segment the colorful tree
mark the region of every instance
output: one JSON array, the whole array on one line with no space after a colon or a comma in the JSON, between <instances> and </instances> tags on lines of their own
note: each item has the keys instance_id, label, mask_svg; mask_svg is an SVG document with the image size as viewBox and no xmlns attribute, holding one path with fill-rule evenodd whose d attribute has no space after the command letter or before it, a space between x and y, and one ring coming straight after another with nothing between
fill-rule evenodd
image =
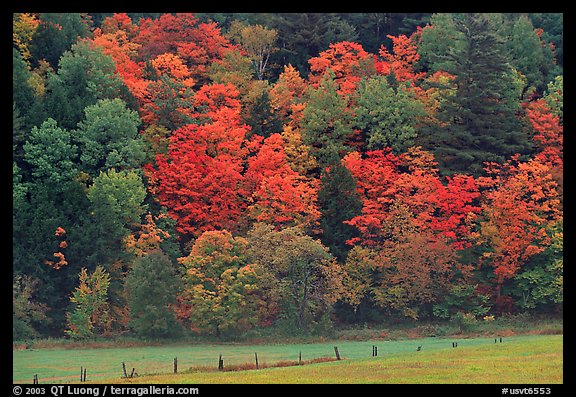
<instances>
[{"instance_id":1,"label":"colorful tree","mask_svg":"<svg viewBox=\"0 0 576 397\"><path fill-rule=\"evenodd\" d=\"M286 65L283 71L276 82L270 90L271 109L283 120L287 120L289 116L293 113L293 108L295 104L302 102L308 86L305 80L301 77L299 72L291 65Z\"/></svg>"},{"instance_id":2,"label":"colorful tree","mask_svg":"<svg viewBox=\"0 0 576 397\"><path fill-rule=\"evenodd\" d=\"M132 41L138 29L126 14L114 14L113 16L105 19L102 23L101 28L94 29L92 42L101 48L103 53L111 57L114 61L117 73L121 76L125 84L135 98L142 101L148 82L143 77L142 65L136 62L137 55L141 45Z\"/></svg>"},{"instance_id":3,"label":"colorful tree","mask_svg":"<svg viewBox=\"0 0 576 397\"><path fill-rule=\"evenodd\" d=\"M377 247L378 255L376 261L379 274L378 282L372 291L375 303L382 308L387 308L399 312L404 316L412 318L418 318L427 306L440 301L448 291L451 285L457 282L463 283L462 277L457 277L467 270L458 265L456 252L451 245L449 240L441 235L436 235L429 229L418 227L412 214L409 209L401 204L395 204L391 207L389 216L382 224L382 233L389 237Z\"/></svg>"},{"instance_id":4,"label":"colorful tree","mask_svg":"<svg viewBox=\"0 0 576 397\"><path fill-rule=\"evenodd\" d=\"M320 214L316 206L317 184L315 180L311 180L292 170L289 165L283 148L284 142L280 134L274 134L265 140L257 154L248 160L248 169L245 176L255 188L252 198L253 204L249 208L252 217L258 222L264 222L279 226L300 226L311 230L315 228Z\"/></svg>"},{"instance_id":5,"label":"colorful tree","mask_svg":"<svg viewBox=\"0 0 576 397\"><path fill-rule=\"evenodd\" d=\"M53 254L54 257L58 259L57 262L46 260L45 263L53 269L59 270L63 267L68 265L68 263L63 252L68 246L66 239L66 231L62 227L58 227L55 232L55 234L57 245Z\"/></svg>"},{"instance_id":6,"label":"colorful tree","mask_svg":"<svg viewBox=\"0 0 576 397\"><path fill-rule=\"evenodd\" d=\"M40 23L40 21L36 15L31 13L13 13L13 44L18 50L25 61L27 61L32 57L29 47L33 36Z\"/></svg>"},{"instance_id":7,"label":"colorful tree","mask_svg":"<svg viewBox=\"0 0 576 397\"><path fill-rule=\"evenodd\" d=\"M361 242L369 246L378 245L387 239L386 235L382 234L382 224L388 218L391 206L398 201L407 206L414 216L414 223L424 230L429 230L436 234L440 234L449 239L457 250L469 245L468 241L471 225L471 221L480 210L475 201L479 196L477 185L472 177L461 175L446 179L445 184L440 177L433 156L419 148L413 148L405 154L398 156L392 154L390 150L366 152L366 158L361 158L358 152L354 152L345 157L343 162L357 179L358 192L363 201L362 214L346 222L358 228L362 237L352 239L350 243Z\"/></svg>"},{"instance_id":8,"label":"colorful tree","mask_svg":"<svg viewBox=\"0 0 576 397\"><path fill-rule=\"evenodd\" d=\"M136 233L132 233L123 240L127 251L132 253L137 257L142 257L152 252L160 250L161 246L160 245L165 239L170 237L169 233L168 233L157 226L151 213L148 212L144 217L145 219L140 226L140 230Z\"/></svg>"},{"instance_id":9,"label":"colorful tree","mask_svg":"<svg viewBox=\"0 0 576 397\"><path fill-rule=\"evenodd\" d=\"M256 25L246 25L237 21L233 21L230 27L228 35L241 46L252 61L258 80L263 80L270 56L276 49L275 45L278 35L277 31L258 24Z\"/></svg>"},{"instance_id":10,"label":"colorful tree","mask_svg":"<svg viewBox=\"0 0 576 397\"><path fill-rule=\"evenodd\" d=\"M108 297L108 288L110 284L110 277L102 266L97 266L94 272L90 276L84 266L79 275L80 284L74 291L69 301L74 304L74 309L67 313L67 325L66 334L75 339L80 339L89 338L93 336L105 336L110 328L110 323Z\"/></svg>"},{"instance_id":11,"label":"colorful tree","mask_svg":"<svg viewBox=\"0 0 576 397\"><path fill-rule=\"evenodd\" d=\"M376 63L376 68L379 74L388 75L393 74L395 79L400 82L411 81L413 84L425 76L425 72L416 72L415 70L420 57L417 51L417 46L415 42L415 37L421 34L419 29L412 36L408 37L405 35L394 36L390 35L386 36L391 39L393 44L391 53L385 46L380 46L379 55L383 60Z\"/></svg>"},{"instance_id":12,"label":"colorful tree","mask_svg":"<svg viewBox=\"0 0 576 397\"><path fill-rule=\"evenodd\" d=\"M191 77L197 82L206 83L206 75L210 63L218 59L222 59L226 52L234 47L223 37L216 23L202 23L191 13L178 13L174 14L164 14L156 19L145 18L140 20L138 34L134 37L133 41L141 45L139 52L139 60L153 59L164 53L178 54L190 69Z\"/></svg>"},{"instance_id":13,"label":"colorful tree","mask_svg":"<svg viewBox=\"0 0 576 397\"><path fill-rule=\"evenodd\" d=\"M560 174L563 169L563 127L560 117L553 113L546 100L541 98L528 104L526 108L528 118L535 133L533 138L536 142L540 150L534 157L553 168L557 168Z\"/></svg>"},{"instance_id":14,"label":"colorful tree","mask_svg":"<svg viewBox=\"0 0 576 397\"><path fill-rule=\"evenodd\" d=\"M501 298L503 286L511 281L531 258L543 252L551 243L551 238L546 229L550 223L558 220L561 215L559 197L556 183L551 176L549 167L536 159L521 163L516 155L513 158L502 165L491 163L486 168L488 176L479 178L479 182L483 188L482 216L479 220L479 231L476 237L479 244L486 248L481 262L493 269L495 294L497 300Z\"/></svg>"},{"instance_id":15,"label":"colorful tree","mask_svg":"<svg viewBox=\"0 0 576 397\"><path fill-rule=\"evenodd\" d=\"M338 93L344 97L353 94L358 84L362 78L370 76L375 73L373 56L366 52L361 45L357 43L344 41L330 45L328 50L321 52L318 57L309 58L310 70L309 81L313 87L318 88L321 83L324 74L327 70L331 70L334 75L333 79L338 87Z\"/></svg>"},{"instance_id":16,"label":"colorful tree","mask_svg":"<svg viewBox=\"0 0 576 397\"><path fill-rule=\"evenodd\" d=\"M178 318L190 329L197 332L211 334L220 337L232 333L243 332L253 327L258 323L259 309L262 304L259 292L259 266L249 262L246 254L247 246L247 240L240 238L235 238L227 231L208 231L202 234L195 242L189 255L178 260L185 267L184 290L178 299L179 305L177 312Z\"/></svg>"},{"instance_id":17,"label":"colorful tree","mask_svg":"<svg viewBox=\"0 0 576 397\"><path fill-rule=\"evenodd\" d=\"M309 146L304 144L303 141L302 136L299 129L286 125L282 131L281 135L284 140L284 151L287 157L288 163L292 169L302 175L310 175L312 171L318 168L318 164L315 158L310 154L311 150Z\"/></svg>"},{"instance_id":18,"label":"colorful tree","mask_svg":"<svg viewBox=\"0 0 576 397\"><path fill-rule=\"evenodd\" d=\"M277 230L271 225L261 224L256 224L248 234L248 252L250 261L258 264L264 268L267 275L267 293L266 298L273 307L279 307L279 315L285 323L285 329L297 332L310 332L330 325L329 313L332 307L342 294L342 271L327 249L320 242L305 234L300 228L294 227Z\"/></svg>"},{"instance_id":19,"label":"colorful tree","mask_svg":"<svg viewBox=\"0 0 576 397\"><path fill-rule=\"evenodd\" d=\"M194 116L203 124L188 124L175 131L171 137L167 155L159 155L156 160L158 168L152 169L149 165L150 184L160 203L168 208L169 213L177 222L177 230L185 236L198 236L204 231L217 229L238 230L243 214L247 207L246 197L250 194L246 191L243 173L245 159L249 152L246 137L249 128L240 122L237 91L230 87L216 84L198 92L195 98L196 107L199 111Z\"/></svg>"}]
</instances>

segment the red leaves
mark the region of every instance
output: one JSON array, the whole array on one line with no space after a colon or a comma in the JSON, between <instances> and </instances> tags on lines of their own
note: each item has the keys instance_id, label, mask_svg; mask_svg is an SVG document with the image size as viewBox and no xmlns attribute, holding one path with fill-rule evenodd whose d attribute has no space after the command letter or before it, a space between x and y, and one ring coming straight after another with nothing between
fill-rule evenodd
<instances>
[{"instance_id":1,"label":"red leaves","mask_svg":"<svg viewBox=\"0 0 576 397\"><path fill-rule=\"evenodd\" d=\"M553 179L548 166L536 159L524 163L518 162L518 155L502 165L492 164L487 168L488 177L480 178L479 182L484 188L482 205L484 217L480 224L480 232L477 238L479 242L488 246L492 249L484 254L484 260L494 267L494 273L499 284L514 276L522 266L530 257L543 251L550 242L545 230L547 225L561 216L559 196L556 183Z\"/></svg>"},{"instance_id":2,"label":"red leaves","mask_svg":"<svg viewBox=\"0 0 576 397\"><path fill-rule=\"evenodd\" d=\"M299 225L305 227L313 227L317 224L320 214L316 206L318 184L318 180L310 180L294 171L290 168L283 148L284 142L280 134L274 134L265 140L257 155L249 160L249 166L246 177L255 188L252 198L254 204L250 206L251 213L255 220L281 226L290 226Z\"/></svg>"},{"instance_id":3,"label":"red leaves","mask_svg":"<svg viewBox=\"0 0 576 397\"><path fill-rule=\"evenodd\" d=\"M460 175L448 178L444 184L437 173L434 161L430 154L419 149L413 149L409 152L399 156L392 154L390 150L368 152L364 159L357 153L352 153L345 157L344 162L358 181L358 190L364 202L362 215L352 218L348 223L357 227L363 237L349 242L354 243L360 242L369 245L376 244L386 238L381 232L381 226L389 217L392 206L400 202L407 207L414 216L414 224L422 230L429 230L437 234L441 234L450 239L455 248L460 249L468 245L467 239L470 232L470 221L479 211L479 207L474 204L479 195L477 185L472 177Z\"/></svg>"},{"instance_id":4,"label":"red leaves","mask_svg":"<svg viewBox=\"0 0 576 397\"><path fill-rule=\"evenodd\" d=\"M384 46L380 46L379 54L383 61L377 62L376 67L377 71L381 74L387 75L393 72L397 80L401 82L412 80L413 82L420 79L425 76L425 72L416 73L414 70L415 66L419 59L416 43L413 40L413 35L409 37L402 35L397 36L388 35L387 37L391 39L393 43L392 53Z\"/></svg>"},{"instance_id":5,"label":"red leaves","mask_svg":"<svg viewBox=\"0 0 576 397\"><path fill-rule=\"evenodd\" d=\"M201 88L195 97L196 109L201 111L193 115L203 124L189 124L175 131L170 139L168 155L157 157L157 170L152 170L151 181L160 203L166 206L177 221L177 231L186 236L200 235L203 231L224 229L236 232L246 227L249 220L244 214L247 210L253 220L269 222L278 225L300 224L306 226L313 225L320 216L315 204L317 184L293 171L288 164L283 147L284 142L279 134L274 134L260 144L256 135L251 141L247 137L249 127L241 123L238 93L232 86L215 84Z\"/></svg>"},{"instance_id":6,"label":"red leaves","mask_svg":"<svg viewBox=\"0 0 576 397\"><path fill-rule=\"evenodd\" d=\"M563 168L563 126L560 121L560 118L552 113L548 105L544 99L540 99L527 104L527 115L530 122L535 133L534 139L541 151L535 156L546 164L552 167L559 167L561 171Z\"/></svg>"},{"instance_id":7,"label":"red leaves","mask_svg":"<svg viewBox=\"0 0 576 397\"><path fill-rule=\"evenodd\" d=\"M351 94L355 91L357 85L364 76L370 73L370 66L373 65L373 56L364 50L361 45L356 43L344 41L334 44L330 44L329 49L320 53L318 57L311 58L309 61L311 73L310 77L310 81L315 88L320 83L323 73L330 68L335 74L335 80L339 85L339 91L343 96Z\"/></svg>"}]
</instances>

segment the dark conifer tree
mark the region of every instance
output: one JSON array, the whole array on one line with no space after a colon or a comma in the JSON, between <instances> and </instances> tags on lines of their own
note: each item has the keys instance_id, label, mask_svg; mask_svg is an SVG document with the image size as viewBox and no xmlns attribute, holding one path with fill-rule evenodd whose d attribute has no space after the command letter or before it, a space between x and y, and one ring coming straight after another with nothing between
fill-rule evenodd
<instances>
[{"instance_id":1,"label":"dark conifer tree","mask_svg":"<svg viewBox=\"0 0 576 397\"><path fill-rule=\"evenodd\" d=\"M478 175L483 171L483 162L492 161L501 163L514 153L527 154L530 149L529 141L517 113L520 109L519 91L514 79L514 73L505 50L505 42L497 32L497 16L493 14L464 14L455 20L456 27L463 37L462 45L454 47L450 54L450 72L456 76L456 92L445 104L439 114L439 119L443 122L442 126L429 129L427 135L427 146L434 151L439 163L441 172L448 175L459 172Z\"/></svg>"},{"instance_id":2,"label":"dark conifer tree","mask_svg":"<svg viewBox=\"0 0 576 397\"><path fill-rule=\"evenodd\" d=\"M348 169L339 162L335 162L324 170L321 177L321 185L318 194L318 203L321 214L320 223L323 233L321 237L321 241L325 246L329 247L333 255L343 262L346 255L351 247L346 244L346 241L358 235L357 229L350 225L344 223L344 221L349 220L361 213L362 207L362 203L356 190L356 181Z\"/></svg>"}]
</instances>

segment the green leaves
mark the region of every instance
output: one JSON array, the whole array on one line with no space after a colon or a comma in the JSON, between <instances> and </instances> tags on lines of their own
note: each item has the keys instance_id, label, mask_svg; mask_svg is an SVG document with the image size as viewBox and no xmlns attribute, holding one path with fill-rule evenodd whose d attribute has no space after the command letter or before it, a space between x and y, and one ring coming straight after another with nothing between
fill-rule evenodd
<instances>
[{"instance_id":1,"label":"green leaves","mask_svg":"<svg viewBox=\"0 0 576 397\"><path fill-rule=\"evenodd\" d=\"M86 171L94 175L101 171L106 171L113 168L120 169L130 169L139 167L145 158L145 146L142 138L137 131L140 121L138 114L134 111L126 108L126 104L119 98L99 100L96 104L85 107L85 119L78 124L78 128L73 132L79 143L81 152L80 159Z\"/></svg>"},{"instance_id":2,"label":"green leaves","mask_svg":"<svg viewBox=\"0 0 576 397\"><path fill-rule=\"evenodd\" d=\"M29 139L24 145L24 159L32 168L32 176L38 180L51 185L56 189L63 183L73 180L78 170L75 161L77 153L77 147L71 141L71 136L69 132L59 127L54 119L48 118L39 128L33 127Z\"/></svg>"},{"instance_id":3,"label":"green leaves","mask_svg":"<svg viewBox=\"0 0 576 397\"><path fill-rule=\"evenodd\" d=\"M99 176L95 178L94 183L88 190L87 196L92 205L93 213L98 223L101 223L103 229L112 228L112 230L122 229L126 226L132 223L138 223L145 208L142 204L146 195L146 191L140 176L134 171L118 171L112 169L106 172L100 172Z\"/></svg>"},{"instance_id":4,"label":"green leaves","mask_svg":"<svg viewBox=\"0 0 576 397\"><path fill-rule=\"evenodd\" d=\"M317 89L311 89L308 103L304 111L304 117L302 121L302 136L304 143L311 147L311 151L321 165L325 166L341 156L348 150L347 141L352 135L351 116L347 109L346 100L337 93L337 85L334 79L334 74L326 72Z\"/></svg>"},{"instance_id":5,"label":"green leaves","mask_svg":"<svg viewBox=\"0 0 576 397\"><path fill-rule=\"evenodd\" d=\"M102 266L97 266L95 270L92 274L88 275L86 268L82 268L79 277L80 283L71 296L70 300L75 306L73 310L67 313L67 325L66 334L75 339L79 339L88 338L97 335L102 335L109 330L110 324L110 317L108 299L108 289L110 285L110 278L108 274Z\"/></svg>"},{"instance_id":6,"label":"green leaves","mask_svg":"<svg viewBox=\"0 0 576 397\"><path fill-rule=\"evenodd\" d=\"M357 107L355 111L355 125L367 135L367 147L373 150L391 147L395 153L405 152L408 147L413 146L418 135L417 129L418 123L427 115L423 105L405 85L400 85L396 90L389 85L385 76L378 76L366 80L362 80L357 90L358 94Z\"/></svg>"},{"instance_id":7,"label":"green leaves","mask_svg":"<svg viewBox=\"0 0 576 397\"><path fill-rule=\"evenodd\" d=\"M126 288L128 295L127 301L130 312L130 326L140 337L163 337L175 335L180 328L176 321L174 313L171 309L177 302L177 295L180 291L182 282L169 258L163 252L158 250L135 260L132 269L126 278Z\"/></svg>"},{"instance_id":8,"label":"green leaves","mask_svg":"<svg viewBox=\"0 0 576 397\"><path fill-rule=\"evenodd\" d=\"M73 129L83 119L85 106L93 105L100 99L119 97L123 83L120 78L115 72L115 65L112 58L103 54L99 47L94 46L84 40L75 44L62 57L58 65L57 73L50 73L47 79L47 93L45 103L46 110L63 128Z\"/></svg>"},{"instance_id":9,"label":"green leaves","mask_svg":"<svg viewBox=\"0 0 576 397\"><path fill-rule=\"evenodd\" d=\"M229 231L205 231L196 241L189 256L179 259L186 268L185 289L180 298L180 305L177 311L180 318L188 324L189 328L196 332L214 334L219 337L225 334L245 331L255 326L259 319L259 308L263 303L259 292L261 283L259 265L249 264L246 253L247 241L241 237L234 238Z\"/></svg>"}]
</instances>

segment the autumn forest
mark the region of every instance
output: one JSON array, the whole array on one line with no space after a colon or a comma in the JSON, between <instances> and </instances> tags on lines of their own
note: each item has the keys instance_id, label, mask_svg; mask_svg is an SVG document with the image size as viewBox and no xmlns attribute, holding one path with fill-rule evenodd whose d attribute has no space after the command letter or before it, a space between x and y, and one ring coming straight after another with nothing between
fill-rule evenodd
<instances>
[{"instance_id":1,"label":"autumn forest","mask_svg":"<svg viewBox=\"0 0 576 397\"><path fill-rule=\"evenodd\" d=\"M269 329L281 335L323 335L338 327L406 321L472 321L524 313L563 316L563 97L562 14L514 13L381 13L319 14L197 13L153 14L13 13L13 339L54 336L78 339L131 335L150 339L194 335L222 338Z\"/></svg>"}]
</instances>

